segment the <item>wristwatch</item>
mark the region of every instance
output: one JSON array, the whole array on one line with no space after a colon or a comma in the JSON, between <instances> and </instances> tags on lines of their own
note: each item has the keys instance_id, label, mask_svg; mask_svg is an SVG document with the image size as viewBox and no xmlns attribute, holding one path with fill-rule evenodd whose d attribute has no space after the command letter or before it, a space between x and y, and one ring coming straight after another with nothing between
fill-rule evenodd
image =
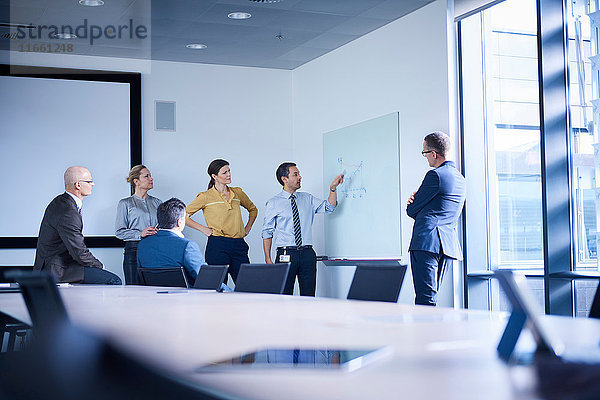
<instances>
[{"instance_id":1,"label":"wristwatch","mask_svg":"<svg viewBox=\"0 0 600 400\"><path fill-rule=\"evenodd\" d=\"M331 193L332 192L336 192L336 189L334 189L330 188Z\"/></svg>"}]
</instances>

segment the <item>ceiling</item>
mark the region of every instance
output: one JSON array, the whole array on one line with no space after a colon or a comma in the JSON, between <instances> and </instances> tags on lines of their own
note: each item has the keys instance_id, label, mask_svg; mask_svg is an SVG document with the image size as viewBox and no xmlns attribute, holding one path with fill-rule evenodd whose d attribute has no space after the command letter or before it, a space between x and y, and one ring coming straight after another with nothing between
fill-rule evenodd
<instances>
[{"instance_id":1,"label":"ceiling","mask_svg":"<svg viewBox=\"0 0 600 400\"><path fill-rule=\"evenodd\" d=\"M96 7L83 6L76 0L0 0L0 49L20 51L37 51L186 62L287 69L293 69L389 23L433 1L429 0L282 0L276 3L259 3L248 0L104 0L104 5ZM230 12L245 12L251 14L251 18L243 20L228 19ZM72 31L79 37L71 39L57 39L53 34ZM185 48L190 43L205 44L207 48L199 50ZM14 24L31 25L31 28L19 27Z\"/></svg>"}]
</instances>

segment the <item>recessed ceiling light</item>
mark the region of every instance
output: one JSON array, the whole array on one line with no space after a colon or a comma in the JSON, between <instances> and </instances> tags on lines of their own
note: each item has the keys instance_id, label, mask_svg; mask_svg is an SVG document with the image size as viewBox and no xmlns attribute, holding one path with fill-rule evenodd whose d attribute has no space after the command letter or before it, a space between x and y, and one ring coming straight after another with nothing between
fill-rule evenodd
<instances>
[{"instance_id":1,"label":"recessed ceiling light","mask_svg":"<svg viewBox=\"0 0 600 400\"><path fill-rule=\"evenodd\" d=\"M79 0L79 4L81 5L95 7L104 5L104 1L102 0Z\"/></svg>"},{"instance_id":2,"label":"recessed ceiling light","mask_svg":"<svg viewBox=\"0 0 600 400\"><path fill-rule=\"evenodd\" d=\"M206 49L207 47L207 45L203 44L194 43L190 44L187 44L186 47L190 49Z\"/></svg>"},{"instance_id":3,"label":"recessed ceiling light","mask_svg":"<svg viewBox=\"0 0 600 400\"><path fill-rule=\"evenodd\" d=\"M60 39L73 39L77 38L77 35L70 33L58 33L52 36L55 38Z\"/></svg>"},{"instance_id":4,"label":"recessed ceiling light","mask_svg":"<svg viewBox=\"0 0 600 400\"><path fill-rule=\"evenodd\" d=\"M233 12L228 14L228 18L233 19L240 20L247 19L251 18L251 14L246 12Z\"/></svg>"}]
</instances>

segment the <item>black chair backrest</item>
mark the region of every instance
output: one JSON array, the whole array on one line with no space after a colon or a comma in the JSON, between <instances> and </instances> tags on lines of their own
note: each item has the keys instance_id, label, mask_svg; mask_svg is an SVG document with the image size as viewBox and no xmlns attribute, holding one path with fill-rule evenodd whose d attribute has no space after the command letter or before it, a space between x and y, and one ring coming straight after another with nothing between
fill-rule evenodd
<instances>
[{"instance_id":1,"label":"black chair backrest","mask_svg":"<svg viewBox=\"0 0 600 400\"><path fill-rule=\"evenodd\" d=\"M289 273L290 263L278 263L276 264L241 264L236 283L235 292L269 293L274 294L282 294L284 290L285 284Z\"/></svg>"},{"instance_id":2,"label":"black chair backrest","mask_svg":"<svg viewBox=\"0 0 600 400\"><path fill-rule=\"evenodd\" d=\"M194 288L198 289L219 290L226 277L229 265L205 265L200 268L194 284Z\"/></svg>"},{"instance_id":3,"label":"black chair backrest","mask_svg":"<svg viewBox=\"0 0 600 400\"><path fill-rule=\"evenodd\" d=\"M138 272L140 278L140 282L144 285L149 286L181 287L188 288L189 286L187 278L183 267L155 268L145 268L139 267Z\"/></svg>"},{"instance_id":4,"label":"black chair backrest","mask_svg":"<svg viewBox=\"0 0 600 400\"><path fill-rule=\"evenodd\" d=\"M65 306L59 293L55 282L51 275L44 273L38 273L24 274L24 273L15 278L19 285L30 315L35 332L47 331L58 325L69 321Z\"/></svg>"},{"instance_id":5,"label":"black chair backrest","mask_svg":"<svg viewBox=\"0 0 600 400\"><path fill-rule=\"evenodd\" d=\"M593 300L589 315L590 318L600 318L600 282L596 290L595 296Z\"/></svg>"},{"instance_id":6,"label":"black chair backrest","mask_svg":"<svg viewBox=\"0 0 600 400\"><path fill-rule=\"evenodd\" d=\"M346 299L390 302L397 302L400 291L405 275L407 267L404 265L391 266L371 265L364 264L357 266L348 295Z\"/></svg>"}]
</instances>

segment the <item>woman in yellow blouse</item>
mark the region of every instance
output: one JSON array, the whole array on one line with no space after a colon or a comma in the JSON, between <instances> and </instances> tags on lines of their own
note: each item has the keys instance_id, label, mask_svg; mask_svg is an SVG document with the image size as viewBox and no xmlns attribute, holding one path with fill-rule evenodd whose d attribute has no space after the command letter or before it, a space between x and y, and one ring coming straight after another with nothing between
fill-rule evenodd
<instances>
[{"instance_id":1,"label":"woman in yellow blouse","mask_svg":"<svg viewBox=\"0 0 600 400\"><path fill-rule=\"evenodd\" d=\"M257 207L253 204L240 187L228 187L231 182L231 174L228 161L217 159L209 163L208 174L211 178L207 191L199 193L196 198L186 208L188 216L186 225L202 232L209 237L205 252L205 260L210 265L229 265L229 272L235 284L241 263L249 263L248 248L244 238L250 231L258 213ZM203 210L207 227L189 218L199 210ZM240 205L249 211L248 222L244 225L241 214Z\"/></svg>"}]
</instances>

